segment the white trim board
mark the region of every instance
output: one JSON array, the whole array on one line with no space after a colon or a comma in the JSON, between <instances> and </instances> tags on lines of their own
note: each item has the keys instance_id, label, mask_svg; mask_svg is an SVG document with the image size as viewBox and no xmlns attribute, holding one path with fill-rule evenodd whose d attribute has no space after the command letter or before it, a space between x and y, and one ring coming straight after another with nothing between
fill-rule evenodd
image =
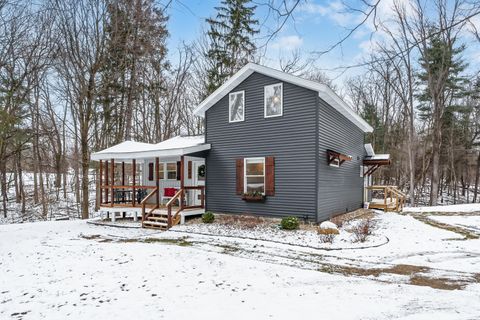
<instances>
[{"instance_id":1,"label":"white trim board","mask_svg":"<svg viewBox=\"0 0 480 320\"><path fill-rule=\"evenodd\" d=\"M248 63L196 107L193 112L197 116L204 117L206 111L221 99L228 94L237 86L248 77L255 72L286 82L318 92L319 97L328 103L358 127L364 132L373 132L373 128L351 108L336 94L327 86L318 82L305 79L271 68L252 63Z\"/></svg>"}]
</instances>

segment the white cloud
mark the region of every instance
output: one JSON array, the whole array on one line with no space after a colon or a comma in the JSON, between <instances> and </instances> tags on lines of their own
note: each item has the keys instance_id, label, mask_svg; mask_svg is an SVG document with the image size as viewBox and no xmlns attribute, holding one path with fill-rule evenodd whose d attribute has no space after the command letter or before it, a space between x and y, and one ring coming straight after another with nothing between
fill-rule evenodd
<instances>
[{"instance_id":1,"label":"white cloud","mask_svg":"<svg viewBox=\"0 0 480 320\"><path fill-rule=\"evenodd\" d=\"M291 35L289 36L284 36L279 38L272 46L273 48L278 49L290 51L292 51L299 48L303 45L303 39L300 37L296 35Z\"/></svg>"},{"instance_id":2,"label":"white cloud","mask_svg":"<svg viewBox=\"0 0 480 320\"><path fill-rule=\"evenodd\" d=\"M337 0L329 2L325 5L318 4L314 2L307 2L300 6L299 11L309 14L314 15L319 15L323 17L326 17L332 20L338 25L344 27L351 25L357 21L357 15L349 12L343 2Z\"/></svg>"}]
</instances>

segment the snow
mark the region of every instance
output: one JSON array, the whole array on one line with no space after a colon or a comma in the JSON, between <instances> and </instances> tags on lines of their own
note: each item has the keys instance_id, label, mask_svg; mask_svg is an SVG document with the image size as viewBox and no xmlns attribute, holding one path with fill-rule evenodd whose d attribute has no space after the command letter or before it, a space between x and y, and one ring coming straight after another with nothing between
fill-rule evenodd
<instances>
[{"instance_id":1,"label":"snow","mask_svg":"<svg viewBox=\"0 0 480 320\"><path fill-rule=\"evenodd\" d=\"M178 225L172 228L172 231L217 236L235 237L245 239L254 239L274 242L280 244L292 245L312 248L329 250L350 249L380 246L386 244L389 240L384 236L375 234L368 237L366 241L362 242L355 242L352 232L347 231L354 225L354 221L350 224L346 224L338 236L336 234L332 243L322 242L319 234L314 230L283 230L277 225L258 226L250 228L239 228L233 225L226 225L213 223L211 224L194 224ZM335 229L337 229L336 225L332 223Z\"/></svg>"},{"instance_id":2,"label":"snow","mask_svg":"<svg viewBox=\"0 0 480 320\"><path fill-rule=\"evenodd\" d=\"M402 210L405 212L480 212L480 203L472 203L468 204L449 205L439 206L434 206L414 207L407 207Z\"/></svg>"},{"instance_id":3,"label":"snow","mask_svg":"<svg viewBox=\"0 0 480 320\"><path fill-rule=\"evenodd\" d=\"M431 219L443 223L458 227L464 228L469 230L475 232L480 235L480 216L464 216L454 215L450 216L446 215L442 215L438 216L427 216Z\"/></svg>"},{"instance_id":4,"label":"snow","mask_svg":"<svg viewBox=\"0 0 480 320\"><path fill-rule=\"evenodd\" d=\"M319 228L325 230L329 229L338 230L338 228L336 224L332 222L328 221L325 221L321 223L319 227L321 227Z\"/></svg>"},{"instance_id":5,"label":"snow","mask_svg":"<svg viewBox=\"0 0 480 320\"><path fill-rule=\"evenodd\" d=\"M177 136L167 140L161 142L155 145L155 150L163 150L179 148L186 148L196 146L203 144L205 140L203 135L199 135L197 136Z\"/></svg>"},{"instance_id":6,"label":"snow","mask_svg":"<svg viewBox=\"0 0 480 320\"><path fill-rule=\"evenodd\" d=\"M139 142L133 141L125 141L111 147L95 153L92 156L104 154L118 153L133 152L139 152L151 150L155 145L153 144Z\"/></svg>"},{"instance_id":7,"label":"snow","mask_svg":"<svg viewBox=\"0 0 480 320\"><path fill-rule=\"evenodd\" d=\"M202 245L183 246L159 242L100 241L96 236L119 240L150 237L165 238L177 233L169 232L162 233L143 229L126 229L96 226L80 221L41 222L0 226L0 266L5 276L0 278L0 318L7 318L18 313L25 313L21 319L191 319L194 313L196 319L295 319L316 316L339 319L386 319L391 318L414 319L476 319L480 314L479 298L480 286L472 285L462 290L441 290L428 287L388 283L388 277L382 276L380 282L367 278L326 273L262 261L254 255L241 258L227 254L218 247L216 252L208 247L210 239Z\"/></svg>"}]
</instances>

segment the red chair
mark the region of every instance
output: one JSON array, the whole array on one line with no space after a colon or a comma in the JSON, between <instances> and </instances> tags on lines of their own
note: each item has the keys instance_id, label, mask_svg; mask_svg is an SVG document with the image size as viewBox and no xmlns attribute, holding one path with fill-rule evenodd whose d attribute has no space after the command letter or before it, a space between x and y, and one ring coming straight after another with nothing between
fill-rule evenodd
<instances>
[{"instance_id":1,"label":"red chair","mask_svg":"<svg viewBox=\"0 0 480 320\"><path fill-rule=\"evenodd\" d=\"M178 189L174 188L164 188L164 192L161 198L161 202L163 205L165 200L169 200L173 198L178 191Z\"/></svg>"}]
</instances>

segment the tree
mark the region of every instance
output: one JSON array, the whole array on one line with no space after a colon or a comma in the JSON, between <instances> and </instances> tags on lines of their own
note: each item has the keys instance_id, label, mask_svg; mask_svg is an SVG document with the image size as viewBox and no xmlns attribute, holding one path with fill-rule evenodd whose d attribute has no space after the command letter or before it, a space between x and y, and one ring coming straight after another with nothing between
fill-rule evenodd
<instances>
[{"instance_id":1,"label":"tree","mask_svg":"<svg viewBox=\"0 0 480 320\"><path fill-rule=\"evenodd\" d=\"M420 51L421 55L420 60L420 66L422 70L419 75L419 81L426 87L419 96L420 101L427 102L419 107L421 117L431 117L432 121L432 165L430 199L430 205L436 205L439 193L440 171L440 157L442 145L442 127L444 120L444 114L451 101L456 98L460 97L462 78L458 75L467 67L459 57L465 47L461 46L456 47L456 36L449 32L441 32L441 26L425 26L427 38L422 42Z\"/></svg>"},{"instance_id":2,"label":"tree","mask_svg":"<svg viewBox=\"0 0 480 320\"><path fill-rule=\"evenodd\" d=\"M256 28L258 21L254 17L256 6L249 6L250 0L223 0L220 7L216 7L217 13L216 17L207 19L209 25L209 29L208 33L210 41L210 46L206 55L212 62L212 68L208 70L207 75L208 79L206 91L206 95L210 94L217 88L224 83L227 78L231 76L243 66L253 59L256 50L256 46L253 40L253 36L259 32Z\"/></svg>"}]
</instances>

